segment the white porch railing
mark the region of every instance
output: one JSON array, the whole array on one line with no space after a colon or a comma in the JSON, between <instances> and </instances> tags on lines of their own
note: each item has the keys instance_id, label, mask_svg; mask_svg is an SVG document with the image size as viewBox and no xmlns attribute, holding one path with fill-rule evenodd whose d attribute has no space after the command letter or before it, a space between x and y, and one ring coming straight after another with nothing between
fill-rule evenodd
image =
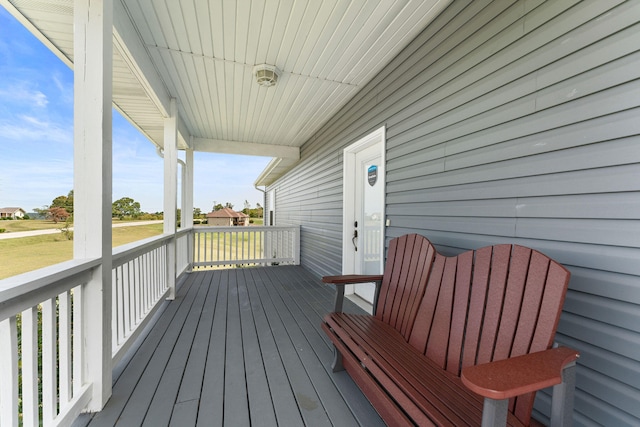
<instances>
[{"instance_id":1,"label":"white porch railing","mask_svg":"<svg viewBox=\"0 0 640 427\"><path fill-rule=\"evenodd\" d=\"M21 412L23 425L39 425L41 419L44 425L69 425L89 402L92 385L82 381L85 350L82 345L84 324L82 324L83 312L88 309L81 304L83 291L92 276L92 270L101 264L99 260L74 260L0 281L0 418L3 426L18 426ZM18 394L20 385L22 393Z\"/></svg>"},{"instance_id":2,"label":"white porch railing","mask_svg":"<svg viewBox=\"0 0 640 427\"><path fill-rule=\"evenodd\" d=\"M178 277L183 273L189 271L193 254L193 247L192 243L193 239L193 232L191 228L187 230L181 230L177 233L176 244L176 274Z\"/></svg>"},{"instance_id":3,"label":"white porch railing","mask_svg":"<svg viewBox=\"0 0 640 427\"><path fill-rule=\"evenodd\" d=\"M114 250L112 269L112 358L114 366L120 360L151 318L168 293L168 289L166 272L167 268L167 255L166 246L173 239L173 235L155 237L123 246Z\"/></svg>"},{"instance_id":4,"label":"white porch railing","mask_svg":"<svg viewBox=\"0 0 640 427\"><path fill-rule=\"evenodd\" d=\"M83 325L83 313L92 307L87 307L82 294L102 261L100 259L70 261L0 281L0 422L1 426L36 425L70 425L88 404L94 384L87 383L84 372L87 350L84 346L87 325ZM199 227L169 235L163 235L116 248L112 258L111 336L112 344L111 352L112 364L118 363L169 294L167 271L171 270L168 263L175 261L177 276L193 267L199 268L208 266L299 263L299 227ZM167 247L175 242L176 258L169 261Z\"/></svg>"},{"instance_id":5,"label":"white porch railing","mask_svg":"<svg viewBox=\"0 0 640 427\"><path fill-rule=\"evenodd\" d=\"M2 426L35 425L70 425L87 405L92 385L83 380L83 369L86 351L83 345L83 311L90 309L83 304L82 292L92 276L93 270L100 265L100 260L78 261L74 260L0 281L0 394L0 418ZM114 252L112 263L112 360L114 365L120 360L158 308L168 292L166 272L167 260L166 247L174 236L160 236L117 248Z\"/></svg>"},{"instance_id":6,"label":"white porch railing","mask_svg":"<svg viewBox=\"0 0 640 427\"><path fill-rule=\"evenodd\" d=\"M194 247L193 268L217 266L295 264L299 264L299 227L252 226L242 227L227 227L210 226L206 227L194 227L193 232Z\"/></svg>"}]
</instances>

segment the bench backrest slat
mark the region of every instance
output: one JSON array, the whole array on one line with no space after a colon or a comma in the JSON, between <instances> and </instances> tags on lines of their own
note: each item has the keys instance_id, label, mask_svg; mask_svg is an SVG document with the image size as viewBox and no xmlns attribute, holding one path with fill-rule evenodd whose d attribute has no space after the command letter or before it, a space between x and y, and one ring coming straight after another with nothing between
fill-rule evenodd
<instances>
[{"instance_id":1,"label":"bench backrest slat","mask_svg":"<svg viewBox=\"0 0 640 427\"><path fill-rule=\"evenodd\" d=\"M484 305L485 309L485 316L483 321L477 357L476 358L476 364L486 363L493 360L494 347L503 306L506 285L509 268L509 261L511 250L511 245L501 245L493 247L489 281L489 285Z\"/></svg>"},{"instance_id":2,"label":"bench backrest slat","mask_svg":"<svg viewBox=\"0 0 640 427\"><path fill-rule=\"evenodd\" d=\"M456 258L458 261L456 276L456 285L454 306L452 315L450 340L448 348L447 367L448 371L458 375L457 369L461 364L461 356L464 355L463 348L464 343L467 319L469 310L470 296L473 273L473 252L466 252Z\"/></svg>"},{"instance_id":3,"label":"bench backrest slat","mask_svg":"<svg viewBox=\"0 0 640 427\"><path fill-rule=\"evenodd\" d=\"M390 324L403 334L409 343L444 369L458 376L464 367L551 348L569 280L569 273L564 267L535 250L516 245L499 245L466 252L454 257L441 256L426 238L418 235L407 235L391 241L376 314L378 318ZM532 394L510 401L510 409L521 421L528 423L534 398Z\"/></svg>"},{"instance_id":4,"label":"bench backrest slat","mask_svg":"<svg viewBox=\"0 0 640 427\"><path fill-rule=\"evenodd\" d=\"M435 248L431 245L429 241L420 236L413 234L394 239L390 242L385 270L377 302L376 317L393 326L407 338L411 332L414 325L414 320L426 286L426 282L435 252Z\"/></svg>"},{"instance_id":5,"label":"bench backrest slat","mask_svg":"<svg viewBox=\"0 0 640 427\"><path fill-rule=\"evenodd\" d=\"M482 329L482 323L485 315L485 311L484 307L486 299L491 269L491 265L493 252L492 247L484 247L475 252L471 292L466 324L465 343L462 364L464 366L472 366L477 364L479 346Z\"/></svg>"},{"instance_id":6,"label":"bench backrest slat","mask_svg":"<svg viewBox=\"0 0 640 427\"><path fill-rule=\"evenodd\" d=\"M414 323L414 327L408 341L415 348L424 353L426 349L428 338L431 332L432 323L434 318L436 305L445 266L445 259L441 256L436 256L432 265L428 279L427 285L424 296L420 302L417 314Z\"/></svg>"}]
</instances>

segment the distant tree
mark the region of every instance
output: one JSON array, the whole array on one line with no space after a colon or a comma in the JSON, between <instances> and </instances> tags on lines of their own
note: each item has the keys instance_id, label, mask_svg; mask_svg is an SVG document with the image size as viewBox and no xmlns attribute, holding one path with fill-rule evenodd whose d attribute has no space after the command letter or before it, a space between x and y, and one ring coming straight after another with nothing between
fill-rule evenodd
<instances>
[{"instance_id":1,"label":"distant tree","mask_svg":"<svg viewBox=\"0 0 640 427\"><path fill-rule=\"evenodd\" d=\"M245 200L244 205L244 206L243 213L244 211L244 210L248 210L251 209L251 204L247 201L249 200Z\"/></svg>"},{"instance_id":2,"label":"distant tree","mask_svg":"<svg viewBox=\"0 0 640 427\"><path fill-rule=\"evenodd\" d=\"M130 217L137 218L141 214L140 203L128 197L124 197L119 199L112 203L112 214L122 220L125 217Z\"/></svg>"},{"instance_id":3,"label":"distant tree","mask_svg":"<svg viewBox=\"0 0 640 427\"><path fill-rule=\"evenodd\" d=\"M72 221L71 216L70 216L66 218L63 226L60 230L67 240L73 240L73 232L71 229L72 225L73 225Z\"/></svg>"},{"instance_id":4,"label":"distant tree","mask_svg":"<svg viewBox=\"0 0 640 427\"><path fill-rule=\"evenodd\" d=\"M213 211L222 210L220 209L226 208L233 209L233 207L234 205L229 202L227 202L223 205L214 201L213 207Z\"/></svg>"},{"instance_id":5,"label":"distant tree","mask_svg":"<svg viewBox=\"0 0 640 427\"><path fill-rule=\"evenodd\" d=\"M65 208L55 206L48 209L46 214L46 218L52 221L57 224L58 222L67 220L71 216L69 212L67 212Z\"/></svg>"},{"instance_id":6,"label":"distant tree","mask_svg":"<svg viewBox=\"0 0 640 427\"><path fill-rule=\"evenodd\" d=\"M33 208L33 211L37 214L39 218L38 219L46 218L48 214L48 212L49 206L46 205L41 208Z\"/></svg>"},{"instance_id":7,"label":"distant tree","mask_svg":"<svg viewBox=\"0 0 640 427\"><path fill-rule=\"evenodd\" d=\"M201 209L199 208L194 208L193 217L198 219L201 218L202 214Z\"/></svg>"},{"instance_id":8,"label":"distant tree","mask_svg":"<svg viewBox=\"0 0 640 427\"><path fill-rule=\"evenodd\" d=\"M49 207L50 208L56 207L63 208L69 213L67 214L73 215L74 192L72 189L67 196L62 195L55 198L53 200Z\"/></svg>"},{"instance_id":9,"label":"distant tree","mask_svg":"<svg viewBox=\"0 0 640 427\"><path fill-rule=\"evenodd\" d=\"M245 204L245 208L242 212L249 216L251 218L262 218L263 216L263 209L259 203L256 204L256 208L248 208L246 207L248 203L246 201Z\"/></svg>"}]
</instances>

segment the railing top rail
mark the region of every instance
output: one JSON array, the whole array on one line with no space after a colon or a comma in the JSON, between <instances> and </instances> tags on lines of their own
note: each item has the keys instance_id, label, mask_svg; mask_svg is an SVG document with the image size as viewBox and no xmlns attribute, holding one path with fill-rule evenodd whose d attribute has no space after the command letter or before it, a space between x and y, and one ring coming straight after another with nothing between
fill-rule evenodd
<instances>
[{"instance_id":1,"label":"railing top rail","mask_svg":"<svg viewBox=\"0 0 640 427\"><path fill-rule=\"evenodd\" d=\"M85 281L91 270L100 264L100 258L93 259L72 260L11 277L0 281L0 321L5 319L33 305L71 289Z\"/></svg>"},{"instance_id":2,"label":"railing top rail","mask_svg":"<svg viewBox=\"0 0 640 427\"><path fill-rule=\"evenodd\" d=\"M181 228L177 230L176 235L178 237L182 237L183 235L191 233L193 229L192 227L188 228Z\"/></svg>"},{"instance_id":3,"label":"railing top rail","mask_svg":"<svg viewBox=\"0 0 640 427\"><path fill-rule=\"evenodd\" d=\"M117 247L113 251L112 265L114 268L123 264L139 256L144 253L149 252L162 246L174 238L174 234L163 234L163 235L151 237L147 239L141 240Z\"/></svg>"},{"instance_id":4,"label":"railing top rail","mask_svg":"<svg viewBox=\"0 0 640 427\"><path fill-rule=\"evenodd\" d=\"M204 232L236 232L267 231L292 231L299 230L299 226L204 226L200 225L192 229L193 233Z\"/></svg>"}]
</instances>

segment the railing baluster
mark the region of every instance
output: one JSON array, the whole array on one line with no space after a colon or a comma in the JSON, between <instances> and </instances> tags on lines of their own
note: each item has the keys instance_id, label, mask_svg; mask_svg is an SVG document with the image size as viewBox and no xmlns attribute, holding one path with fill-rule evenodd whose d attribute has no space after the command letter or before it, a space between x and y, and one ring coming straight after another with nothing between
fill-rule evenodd
<instances>
[{"instance_id":1,"label":"railing baluster","mask_svg":"<svg viewBox=\"0 0 640 427\"><path fill-rule=\"evenodd\" d=\"M24 426L39 425L38 378L38 312L37 307L32 307L22 312L21 317L21 330L22 386L22 420Z\"/></svg>"},{"instance_id":2,"label":"railing baluster","mask_svg":"<svg viewBox=\"0 0 640 427\"><path fill-rule=\"evenodd\" d=\"M133 301L134 299L133 310L134 315L133 318L133 322L131 326L131 330L133 330L140 320L142 315L141 310L140 283L136 281L136 272L135 267L136 259L132 259L129 264L130 268L129 275L130 273L130 281L132 285L133 293Z\"/></svg>"},{"instance_id":3,"label":"railing baluster","mask_svg":"<svg viewBox=\"0 0 640 427\"><path fill-rule=\"evenodd\" d=\"M140 285L137 286L138 290L139 306L140 307L137 322L143 319L146 312L146 284L142 277L140 269L140 257L133 260L135 281Z\"/></svg>"},{"instance_id":4,"label":"railing baluster","mask_svg":"<svg viewBox=\"0 0 640 427\"><path fill-rule=\"evenodd\" d=\"M123 274L124 294L124 305L123 310L125 314L125 319L124 336L128 335L129 332L133 323L132 302L132 288L131 284L129 280L129 264L127 263L122 266L123 270Z\"/></svg>"},{"instance_id":5,"label":"railing baluster","mask_svg":"<svg viewBox=\"0 0 640 427\"><path fill-rule=\"evenodd\" d=\"M58 296L58 317L59 325L58 327L59 335L58 339L59 343L59 354L58 358L59 372L59 390L60 406L63 406L70 402L73 396L72 381L72 351L71 342L72 330L71 307L71 296L69 292L64 292Z\"/></svg>"},{"instance_id":6,"label":"railing baluster","mask_svg":"<svg viewBox=\"0 0 640 427\"><path fill-rule=\"evenodd\" d=\"M83 350L84 323L83 314L83 301L84 285L79 285L72 289L73 297L73 342L73 395L78 396L84 384L83 377L84 351Z\"/></svg>"},{"instance_id":7,"label":"railing baluster","mask_svg":"<svg viewBox=\"0 0 640 427\"><path fill-rule=\"evenodd\" d=\"M126 290L124 281L123 270L123 266L121 265L115 269L117 281L116 286L118 293L118 300L117 304L114 308L113 316L117 321L118 335L118 339L115 344L111 343L115 346L120 345L122 339L125 335L126 314L125 305L125 294Z\"/></svg>"},{"instance_id":8,"label":"railing baluster","mask_svg":"<svg viewBox=\"0 0 640 427\"><path fill-rule=\"evenodd\" d=\"M118 275L119 268L112 268L112 287L113 285L112 298L113 315L112 322L112 347L115 348L119 342L119 338L121 325L121 320L118 315L122 311L119 309L121 296L120 287L120 281Z\"/></svg>"},{"instance_id":9,"label":"railing baluster","mask_svg":"<svg viewBox=\"0 0 640 427\"><path fill-rule=\"evenodd\" d=\"M156 260L157 254L157 249L149 254L149 258L150 276L150 280L152 280L154 293L154 300L156 300L159 294L160 285L161 286L157 276L158 271L159 271Z\"/></svg>"},{"instance_id":10,"label":"railing baluster","mask_svg":"<svg viewBox=\"0 0 640 427\"><path fill-rule=\"evenodd\" d=\"M141 308L139 312L140 316L138 320L142 320L144 318L146 311L146 283L144 279L143 270L142 272L144 253L132 260L134 275L134 280L138 289L139 300L139 304Z\"/></svg>"},{"instance_id":11,"label":"railing baluster","mask_svg":"<svg viewBox=\"0 0 640 427\"><path fill-rule=\"evenodd\" d=\"M2 420L2 426L17 427L19 423L18 414L18 357L16 317L13 316L0 322L0 339L4 344L0 349L0 420Z\"/></svg>"},{"instance_id":12,"label":"railing baluster","mask_svg":"<svg viewBox=\"0 0 640 427\"><path fill-rule=\"evenodd\" d=\"M49 298L41 304L42 308L42 389L43 422L45 427L51 424L57 413L57 386L56 363L57 350L56 339L56 298Z\"/></svg>"}]
</instances>

